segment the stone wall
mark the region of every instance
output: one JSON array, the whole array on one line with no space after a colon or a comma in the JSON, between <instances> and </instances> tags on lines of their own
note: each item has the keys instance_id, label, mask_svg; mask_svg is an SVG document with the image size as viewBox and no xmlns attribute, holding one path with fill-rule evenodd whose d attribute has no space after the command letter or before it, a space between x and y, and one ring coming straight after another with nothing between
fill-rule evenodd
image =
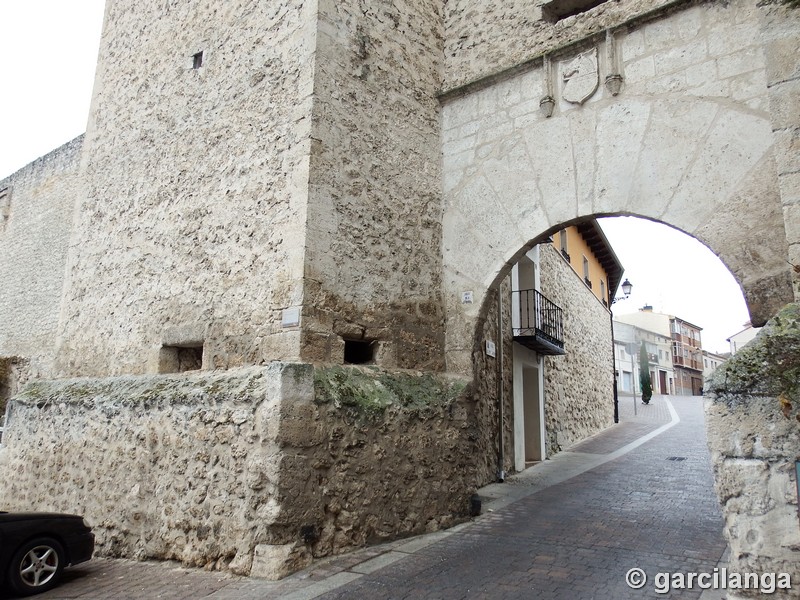
<instances>
[{"instance_id":1,"label":"stone wall","mask_svg":"<svg viewBox=\"0 0 800 600\"><path fill-rule=\"evenodd\" d=\"M0 182L0 194L5 193L0 202L0 314L3 320L0 335L0 360L18 358L28 361L28 374L34 377L50 373L58 324L69 238L72 227L74 206L83 188L80 172L80 162L83 140L81 136L28 165Z\"/></svg>"},{"instance_id":2,"label":"stone wall","mask_svg":"<svg viewBox=\"0 0 800 600\"><path fill-rule=\"evenodd\" d=\"M469 348L482 299L524 249L566 224L588 216L627 214L658 220L692 235L715 251L742 285L754 324L762 323L793 298L786 233L795 221L787 218L776 171L777 155L759 10L753 0L738 0L728 3L687 4L615 31L611 39L601 36L552 52L548 73L540 60L442 98L444 296L447 320L447 369L466 373L469 367ZM564 68L582 51L597 50L598 90L582 104L564 100ZM621 91L615 97L603 84L605 77L617 72L625 78ZM538 101L549 92L556 100L551 118L543 116ZM461 291L473 291L474 306L460 304ZM622 10L629 3L608 3L594 10ZM476 9L472 17L494 24Z\"/></svg>"},{"instance_id":3,"label":"stone wall","mask_svg":"<svg viewBox=\"0 0 800 600\"><path fill-rule=\"evenodd\" d=\"M342 361L342 338L379 343L376 360L381 365L440 370L443 366L443 310L441 300L441 217L438 91L441 77L441 3L434 0L417 0L401 3L377 3L364 0L320 1L318 44L316 53L314 117L311 169L304 311L303 356L305 360Z\"/></svg>"},{"instance_id":4,"label":"stone wall","mask_svg":"<svg viewBox=\"0 0 800 600\"><path fill-rule=\"evenodd\" d=\"M474 398L478 427L475 433L480 450L476 455L476 462L484 484L496 481L501 471L512 472L514 467L513 359L513 341L511 327L511 289L510 278L505 278L498 288L502 306L502 326L498 321L499 306L497 293L490 294L482 310L484 315L476 333L472 350ZM495 344L495 357L490 356L487 351L487 341ZM502 389L498 386L498 379L501 375ZM502 376L499 368L502 360Z\"/></svg>"},{"instance_id":5,"label":"stone wall","mask_svg":"<svg viewBox=\"0 0 800 600\"><path fill-rule=\"evenodd\" d=\"M545 389L545 422L547 455L553 454L592 435L613 424L613 376L611 318L608 311L552 245L544 244L540 246L541 284L542 293L563 309L563 319L565 356L546 356L544 369Z\"/></svg>"},{"instance_id":6,"label":"stone wall","mask_svg":"<svg viewBox=\"0 0 800 600\"><path fill-rule=\"evenodd\" d=\"M783 205L784 219L789 247L789 262L796 267L792 271L795 301L800 300L800 214L800 62L798 58L800 47L800 12L795 2L793 7L789 2L764 3L761 13L761 35L767 67L766 84L768 90L771 121L775 143L776 169Z\"/></svg>"},{"instance_id":7,"label":"stone wall","mask_svg":"<svg viewBox=\"0 0 800 600\"><path fill-rule=\"evenodd\" d=\"M307 564L310 560L388 538L431 531L459 521L469 513L469 497L483 480L477 475L475 405L463 381L413 373L389 373L372 369L314 368L309 365L274 363L268 366L233 369L226 372L43 381L30 384L12 401L0 459L0 471L12 474L0 489L0 505L10 510L50 510L83 513L95 528L98 555L179 560L186 564L276 578Z\"/></svg>"},{"instance_id":8,"label":"stone wall","mask_svg":"<svg viewBox=\"0 0 800 600\"><path fill-rule=\"evenodd\" d=\"M477 2L466 0L446 2L445 25L445 91L520 65L533 58L582 38L613 28L633 18L668 5L687 5L691 3L665 0L635 0L631 2L605 2L588 11L553 22L543 7L547 3L540 0L535 2L483 0Z\"/></svg>"},{"instance_id":9,"label":"stone wall","mask_svg":"<svg viewBox=\"0 0 800 600\"><path fill-rule=\"evenodd\" d=\"M708 436L715 473L715 483L725 519L725 533L731 548L729 571L741 573L790 573L794 587L793 593L775 595L779 598L800 598L797 582L800 578L800 518L795 464L800 458L800 306L794 303L783 310L764 327L758 336L719 368L706 384ZM757 594L750 596L733 592L727 598L762 597Z\"/></svg>"},{"instance_id":10,"label":"stone wall","mask_svg":"<svg viewBox=\"0 0 800 600\"><path fill-rule=\"evenodd\" d=\"M210 369L254 364L299 355L299 331L281 328L282 309L301 305L316 28L316 1L291 0L266 5L252 0L191 2L108 3L84 152L86 194L80 201L72 239L58 356L58 376L99 375L158 372L161 346L203 345L203 367Z\"/></svg>"}]
</instances>

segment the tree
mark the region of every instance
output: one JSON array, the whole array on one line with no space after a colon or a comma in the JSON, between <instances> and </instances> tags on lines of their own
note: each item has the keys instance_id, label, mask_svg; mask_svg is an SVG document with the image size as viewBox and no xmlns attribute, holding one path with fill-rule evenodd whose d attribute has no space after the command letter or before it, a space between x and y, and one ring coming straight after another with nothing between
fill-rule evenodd
<instances>
[{"instance_id":1,"label":"tree","mask_svg":"<svg viewBox=\"0 0 800 600\"><path fill-rule=\"evenodd\" d=\"M641 393L642 393L642 400L644 404L648 404L652 396L652 385L649 366L650 366L645 343L642 341L640 348L639 360Z\"/></svg>"}]
</instances>

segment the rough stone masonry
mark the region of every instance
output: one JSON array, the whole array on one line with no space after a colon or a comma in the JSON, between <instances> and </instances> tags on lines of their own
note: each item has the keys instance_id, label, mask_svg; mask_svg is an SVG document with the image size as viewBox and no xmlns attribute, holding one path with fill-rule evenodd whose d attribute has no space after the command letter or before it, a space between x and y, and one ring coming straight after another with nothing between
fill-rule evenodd
<instances>
[{"instance_id":1,"label":"rough stone masonry","mask_svg":"<svg viewBox=\"0 0 800 600\"><path fill-rule=\"evenodd\" d=\"M751 1L627 0L597 4L509 0L410 0L405 3L319 0L108 2L87 134L0 181L0 359L15 389L0 462L13 476L0 483L0 501L10 508L85 510L97 525L103 553L166 558L276 577L317 556L371 541L442 526L464 517L470 492L493 478L498 459L497 365L482 353L496 292L515 260L554 230L589 216L631 214L659 220L695 236L718 254L741 284L754 322L763 323L800 295L800 151L800 16L789 4ZM597 87L583 103L564 95L564 67L585 53L596 58ZM373 364L360 375L318 378L353 352ZM763 568L780 565L771 561L769 520L751 521ZM586 424L549 422L570 442L588 431ZM575 406L558 406L549 414L574 419ZM798 527L783 510L781 527ZM775 473L782 490L792 475ZM712 428L717 445L729 432ZM770 418L747 425L770 429Z\"/></svg>"}]
</instances>

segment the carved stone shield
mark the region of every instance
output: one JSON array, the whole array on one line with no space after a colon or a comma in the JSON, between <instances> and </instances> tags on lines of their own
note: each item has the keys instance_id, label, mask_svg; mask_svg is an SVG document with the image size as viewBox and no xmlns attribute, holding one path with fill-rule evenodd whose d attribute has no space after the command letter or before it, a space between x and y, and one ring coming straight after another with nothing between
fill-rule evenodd
<instances>
[{"instance_id":1,"label":"carved stone shield","mask_svg":"<svg viewBox=\"0 0 800 600\"><path fill-rule=\"evenodd\" d=\"M591 97L597 89L599 84L599 74L597 48L582 53L562 67L562 76L564 83L562 95L563 99L570 103L581 104Z\"/></svg>"}]
</instances>

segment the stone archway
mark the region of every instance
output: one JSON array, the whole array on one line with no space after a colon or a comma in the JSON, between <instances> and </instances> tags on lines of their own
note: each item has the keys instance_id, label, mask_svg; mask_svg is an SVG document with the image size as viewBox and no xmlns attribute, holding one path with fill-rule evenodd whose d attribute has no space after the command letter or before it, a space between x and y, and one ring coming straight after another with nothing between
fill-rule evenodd
<instances>
[{"instance_id":1,"label":"stone archway","mask_svg":"<svg viewBox=\"0 0 800 600\"><path fill-rule=\"evenodd\" d=\"M486 292L498 283L516 257L558 227L591 216L626 214L660 221L690 234L716 252L742 286L753 322L762 323L792 298L786 238L767 102L763 57L753 56L745 68L757 84L740 101L707 90L728 83L723 76L704 78L705 92L688 90L682 85L667 86L656 74L628 69L622 94L614 97L603 87L583 106L560 100L552 117L546 118L540 110L539 99L551 92L558 98L557 64L546 75L543 65L449 100L443 106L443 168L444 192L443 243L444 289L447 317L447 370L468 373L475 329ZM623 56L633 54L634 36L623 36L616 42ZM672 78L686 82L690 68L675 63ZM464 292L472 292L472 303L464 302ZM575 54L566 54L561 62L567 63Z\"/></svg>"}]
</instances>

